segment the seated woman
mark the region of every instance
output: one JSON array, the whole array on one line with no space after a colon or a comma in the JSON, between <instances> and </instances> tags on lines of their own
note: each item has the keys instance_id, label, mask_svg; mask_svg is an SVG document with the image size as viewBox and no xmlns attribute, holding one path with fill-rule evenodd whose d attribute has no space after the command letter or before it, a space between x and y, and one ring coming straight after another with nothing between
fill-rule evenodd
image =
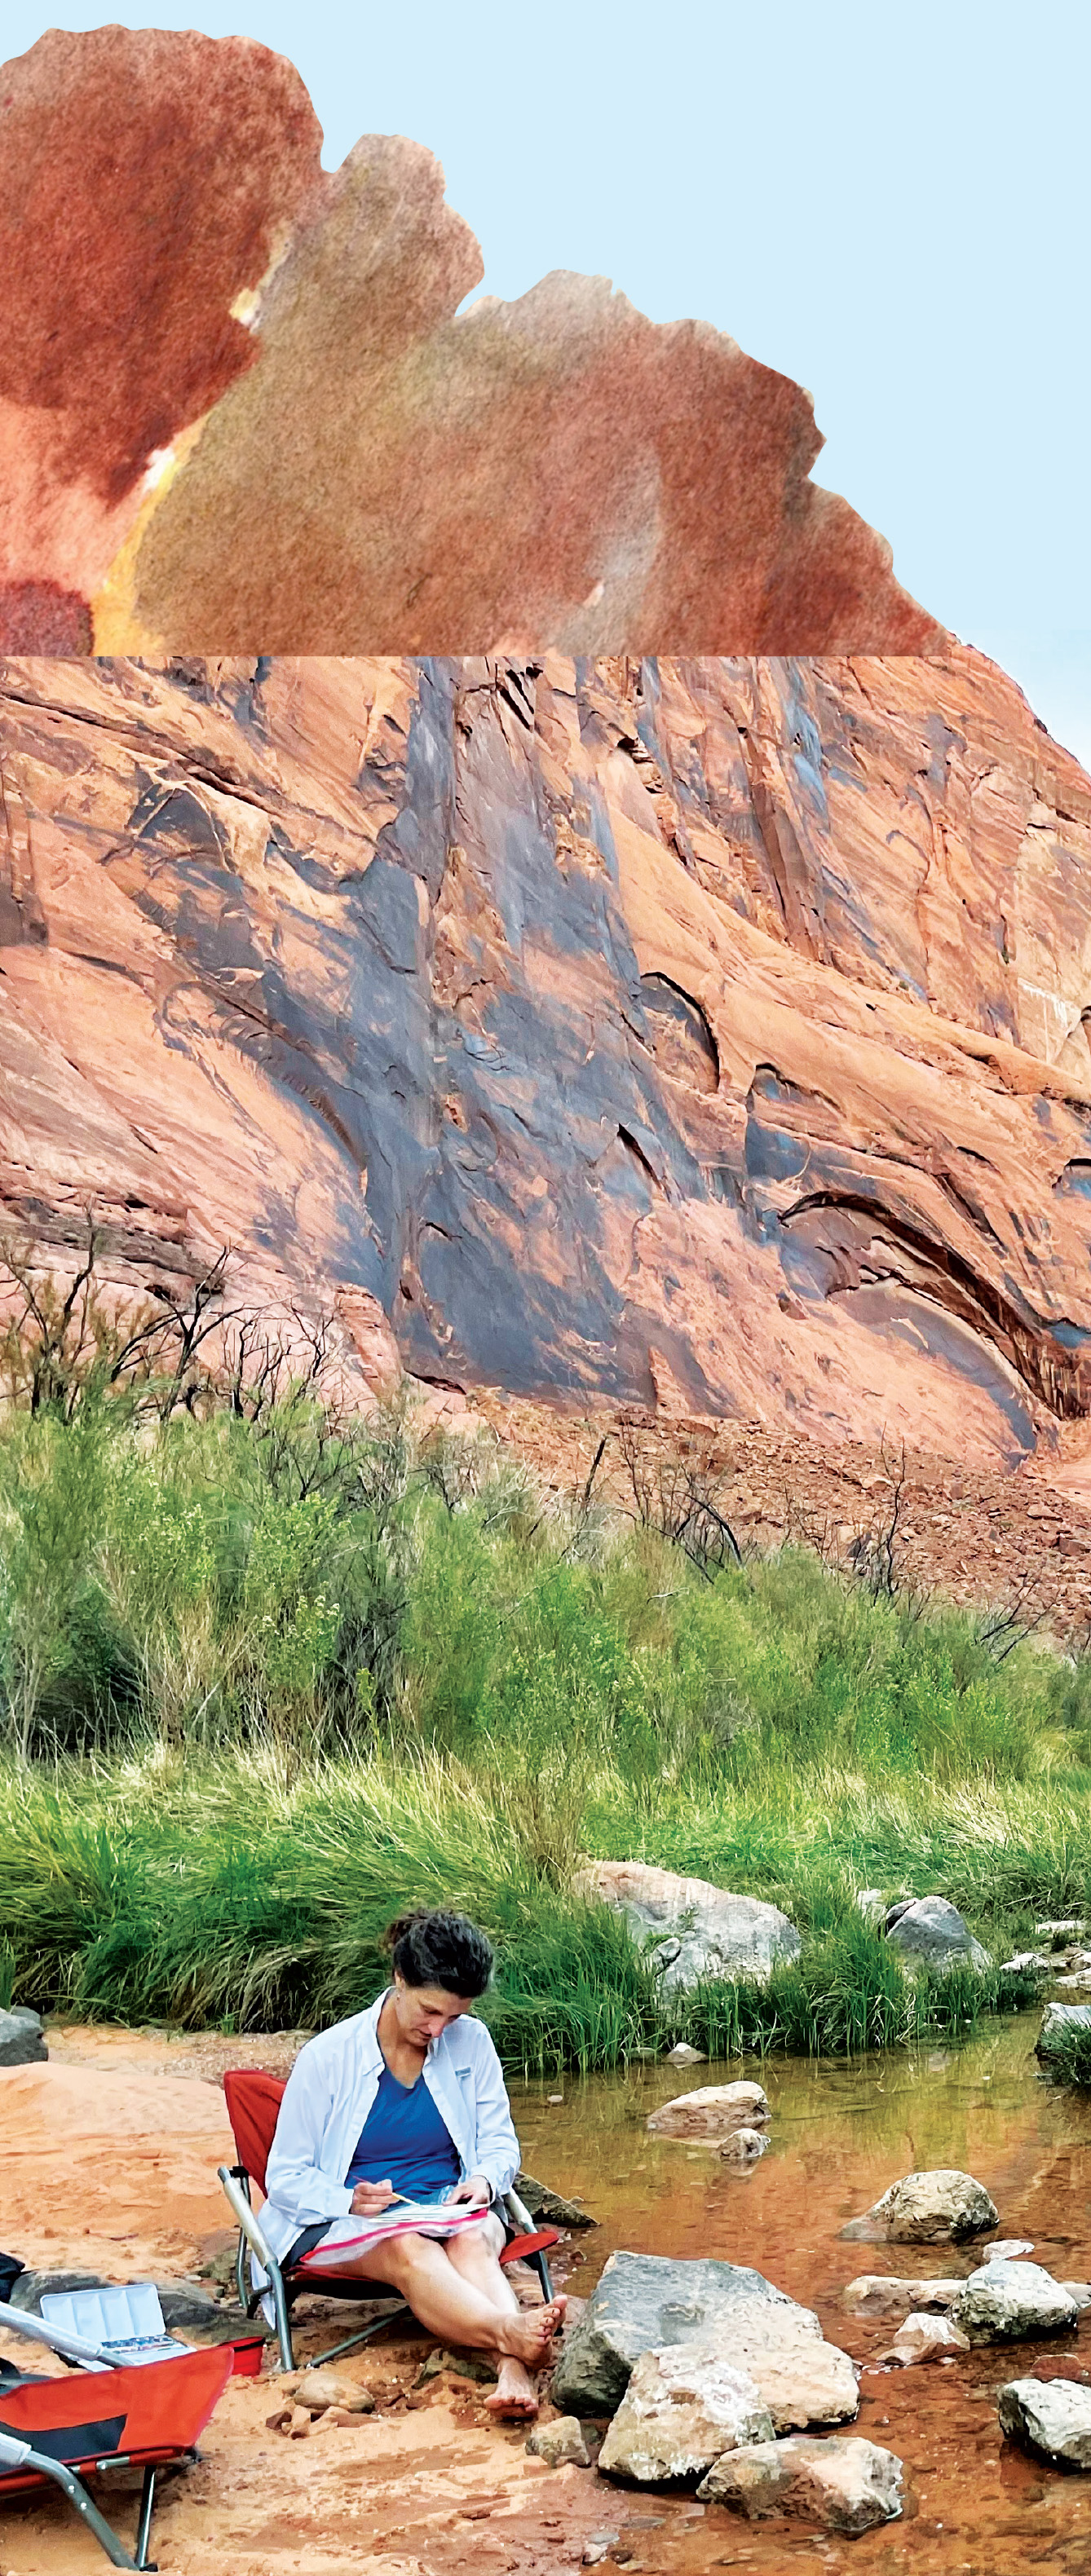
<instances>
[{"instance_id":1,"label":"seated woman","mask_svg":"<svg viewBox=\"0 0 1091 2576\"><path fill-rule=\"evenodd\" d=\"M378 2281L396 2288L428 2331L448 2342L494 2353L500 2362L497 2391L485 2402L497 2413L530 2419L538 2410L530 2369L543 2363L566 2304L563 2299L523 2312L499 2263L505 2228L492 2206L510 2188L519 2165L519 2149L499 2060L488 2032L470 2009L489 1984L493 1955L486 1936L459 1913L421 1910L393 1924L386 1936L394 1981L368 2010L311 2039L301 2050L285 2090L267 2166L263 2227L281 2263L302 2264L320 2290L323 2273ZM435 2205L435 2223L410 2216L405 2203Z\"/></svg>"}]
</instances>

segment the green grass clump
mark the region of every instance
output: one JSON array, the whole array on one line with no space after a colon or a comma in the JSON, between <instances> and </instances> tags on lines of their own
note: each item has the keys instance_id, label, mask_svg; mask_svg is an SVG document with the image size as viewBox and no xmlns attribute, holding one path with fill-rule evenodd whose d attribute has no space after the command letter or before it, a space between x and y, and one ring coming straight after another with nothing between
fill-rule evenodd
<instances>
[{"instance_id":1,"label":"green grass clump","mask_svg":"<svg viewBox=\"0 0 1091 2576\"><path fill-rule=\"evenodd\" d=\"M999 1963L1026 1940L1036 1915L1091 1912L1091 1706L1086 1668L1023 1643L998 1661L986 1621L950 1607L878 1600L799 1551L702 1576L676 1546L538 1491L488 1442L452 1457L416 1440L403 1411L337 1428L299 1392L251 1420L227 1407L150 1424L120 1401L84 1400L71 1420L11 1410L0 1423L0 1980L29 2001L82 2014L260 2028L348 2013L376 1991L383 1925L408 1903L460 1902L494 1935L500 1964L488 2014L512 2065L605 2067L684 2037L713 2055L773 2047L841 2052L957 2030L1030 1999L1035 1985L999 1972L912 1981L855 1906L858 1889L949 1895ZM618 1918L577 1894L574 1873L583 1855L650 1860L780 1904L803 1933L803 1956L761 1988L725 1983L673 2000Z\"/></svg>"},{"instance_id":2,"label":"green grass clump","mask_svg":"<svg viewBox=\"0 0 1091 2576\"><path fill-rule=\"evenodd\" d=\"M767 1986L715 1983L672 1997L618 1915L582 1897L542 1864L536 1823L523 1831L520 1796L500 1776L477 1777L442 1755L383 1754L315 1766L288 1779L282 1762L232 1753L186 1763L159 1750L139 1760L42 1775L9 1773L0 1812L0 1929L24 2000L75 2015L257 2029L330 2020L363 2007L382 1981L381 1933L390 1917L412 1902L458 1902L482 1921L498 1947L498 1977L485 2009L507 2061L529 2069L609 2067L684 2037L711 2056L787 2048L839 2053L972 2028L985 2011L1014 2009L1034 1998L1035 1980L989 1972L912 1980L856 1906L854 1853L873 1849L877 1818L854 1784L825 1782L840 1801L832 1836L815 1824L732 1869L731 1884L775 1891L797 1920L805 1940L799 1962L778 1968ZM925 1884L935 1884L927 1801L902 1813L899 1858ZM597 1798L612 1806L619 1839L633 1847L641 1837L635 1813L625 1834L622 1783L597 1781ZM989 1811L994 1831L1006 1809Z\"/></svg>"},{"instance_id":3,"label":"green grass clump","mask_svg":"<svg viewBox=\"0 0 1091 2576\"><path fill-rule=\"evenodd\" d=\"M1091 2090L1091 2025L1065 2021L1051 2029L1047 2053L1043 2060L1047 2074L1057 2082L1077 2090Z\"/></svg>"}]
</instances>

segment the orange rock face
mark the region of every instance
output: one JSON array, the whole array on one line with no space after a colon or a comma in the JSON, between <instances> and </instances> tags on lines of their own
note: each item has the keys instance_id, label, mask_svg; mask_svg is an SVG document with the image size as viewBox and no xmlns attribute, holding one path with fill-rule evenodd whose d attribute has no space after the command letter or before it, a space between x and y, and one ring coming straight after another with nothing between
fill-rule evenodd
<instances>
[{"instance_id":1,"label":"orange rock face","mask_svg":"<svg viewBox=\"0 0 1091 2576\"><path fill-rule=\"evenodd\" d=\"M777 1424L827 1440L894 1441L988 1466L1069 1444L1091 1398L1091 1068L1084 1019L1091 972L1091 785L995 667L961 649L943 661L438 661L10 662L0 668L5 833L0 901L0 1195L7 1213L64 1248L97 1204L117 1279L133 1286L233 1244L241 1299L336 1309L372 1384L397 1363L441 1385L498 1387L584 1409L601 1401Z\"/></svg>"},{"instance_id":2,"label":"orange rock face","mask_svg":"<svg viewBox=\"0 0 1091 2576\"><path fill-rule=\"evenodd\" d=\"M821 444L808 395L699 321L653 326L604 280L555 273L510 306L487 298L459 317L457 307L483 274L477 241L443 199L443 173L429 152L401 138L364 137L334 175L320 169L321 129L291 65L251 40L110 27L85 35L52 31L0 77L0 650L396 653L421 651L929 652L941 631L894 582L887 545L842 501L808 479Z\"/></svg>"}]
</instances>

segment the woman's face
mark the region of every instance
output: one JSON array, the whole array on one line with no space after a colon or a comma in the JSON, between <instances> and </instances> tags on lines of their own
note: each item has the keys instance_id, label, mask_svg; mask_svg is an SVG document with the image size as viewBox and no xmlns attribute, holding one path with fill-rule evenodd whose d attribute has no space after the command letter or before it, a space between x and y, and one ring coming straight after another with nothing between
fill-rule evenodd
<instances>
[{"instance_id":1,"label":"woman's face","mask_svg":"<svg viewBox=\"0 0 1091 2576\"><path fill-rule=\"evenodd\" d=\"M438 1986L410 1987L396 1972L394 1983L395 2010L401 2035L409 2045L423 2049L456 2019L471 2009L473 1999L459 1997Z\"/></svg>"}]
</instances>

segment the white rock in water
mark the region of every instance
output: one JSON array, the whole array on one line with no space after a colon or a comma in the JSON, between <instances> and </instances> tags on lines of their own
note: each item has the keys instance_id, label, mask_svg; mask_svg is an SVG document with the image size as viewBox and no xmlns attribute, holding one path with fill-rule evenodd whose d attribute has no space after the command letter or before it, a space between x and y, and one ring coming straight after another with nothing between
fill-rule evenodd
<instances>
[{"instance_id":1,"label":"white rock in water","mask_svg":"<svg viewBox=\"0 0 1091 2576\"><path fill-rule=\"evenodd\" d=\"M1038 2337L1069 2330L1076 2324L1080 2309L1068 2290L1037 2264L1024 2260L984 2265L968 2277L961 2296L950 2312L952 2319L975 2345Z\"/></svg>"},{"instance_id":2,"label":"white rock in water","mask_svg":"<svg viewBox=\"0 0 1091 2576\"><path fill-rule=\"evenodd\" d=\"M640 1862L595 1861L576 1874L576 1892L604 1902L623 1912L638 1943L652 1944L650 1963L667 1991L690 1988L702 1980L767 1981L777 1963L797 1959L803 1946L798 1931L778 1908L751 1897L733 1894L697 1878L683 1876Z\"/></svg>"},{"instance_id":3,"label":"white rock in water","mask_svg":"<svg viewBox=\"0 0 1091 2576\"><path fill-rule=\"evenodd\" d=\"M611 2422L597 2462L601 2473L643 2484L678 2483L702 2474L722 2453L740 2444L772 2438L773 2420L752 2377L726 2360L717 2342L678 2344L641 2355L634 2367L625 2396Z\"/></svg>"},{"instance_id":4,"label":"white rock in water","mask_svg":"<svg viewBox=\"0 0 1091 2576\"><path fill-rule=\"evenodd\" d=\"M726 2085L697 2088L661 2104L647 2119L646 2126L652 2134L690 2139L704 2138L714 2142L741 2128L751 2128L770 2119L769 2102L762 2086L752 2081L738 2081Z\"/></svg>"},{"instance_id":5,"label":"white rock in water","mask_svg":"<svg viewBox=\"0 0 1091 2576\"><path fill-rule=\"evenodd\" d=\"M853 2420L858 2412L859 2396L856 2372L848 2354L825 2341L815 2313L789 2302L782 2308L755 2301L738 2307L728 2324L717 2330L716 2344L723 2357L752 2376L771 2414L775 2433Z\"/></svg>"},{"instance_id":6,"label":"white rock in water","mask_svg":"<svg viewBox=\"0 0 1091 2576\"><path fill-rule=\"evenodd\" d=\"M1064 2465L1081 2470L1091 2470L1091 2388L1068 2380L1056 2379L1045 2382L1029 2376L1009 2383L998 2390L998 2413L1002 2431L1022 2442L1026 2447Z\"/></svg>"},{"instance_id":7,"label":"white rock in water","mask_svg":"<svg viewBox=\"0 0 1091 2576\"><path fill-rule=\"evenodd\" d=\"M677 2042L665 2055L663 2063L681 2066L690 2066L707 2062L704 2053L685 2042Z\"/></svg>"},{"instance_id":8,"label":"white rock in water","mask_svg":"<svg viewBox=\"0 0 1091 2576\"><path fill-rule=\"evenodd\" d=\"M861 2317L903 2317L915 2312L948 2312L966 2284L963 2276L928 2279L907 2279L896 2276L861 2275L848 2284L841 2294L843 2306L850 2315Z\"/></svg>"},{"instance_id":9,"label":"white rock in water","mask_svg":"<svg viewBox=\"0 0 1091 2576\"><path fill-rule=\"evenodd\" d=\"M719 2149L720 2159L746 2169L752 2167L771 2145L769 2137L756 2129L749 2127L742 2127L733 2133Z\"/></svg>"},{"instance_id":10,"label":"white rock in water","mask_svg":"<svg viewBox=\"0 0 1091 2576\"><path fill-rule=\"evenodd\" d=\"M697 2489L700 2498L726 2505L752 2519L775 2513L787 2514L854 2538L902 2513L902 2463L894 2455L860 2437L835 2437L822 2441L798 2437L741 2448L720 2458Z\"/></svg>"},{"instance_id":11,"label":"white rock in water","mask_svg":"<svg viewBox=\"0 0 1091 2576\"><path fill-rule=\"evenodd\" d=\"M997 2261L1011 2260L1034 2253L1034 2242L1030 2240L1005 2240L997 2239L984 2250L984 2259L986 2264Z\"/></svg>"},{"instance_id":12,"label":"white rock in water","mask_svg":"<svg viewBox=\"0 0 1091 2576\"><path fill-rule=\"evenodd\" d=\"M841 2230L842 2238L912 2243L961 2242L998 2225L998 2211L983 2186L972 2177L954 2168L913 2173L892 2184L870 2211Z\"/></svg>"},{"instance_id":13,"label":"white rock in water","mask_svg":"<svg viewBox=\"0 0 1091 2576\"><path fill-rule=\"evenodd\" d=\"M968 2335L950 2321L950 2317L919 2311L911 2311L900 2325L889 2350L880 2357L907 2366L941 2358L969 2347Z\"/></svg>"}]
</instances>

